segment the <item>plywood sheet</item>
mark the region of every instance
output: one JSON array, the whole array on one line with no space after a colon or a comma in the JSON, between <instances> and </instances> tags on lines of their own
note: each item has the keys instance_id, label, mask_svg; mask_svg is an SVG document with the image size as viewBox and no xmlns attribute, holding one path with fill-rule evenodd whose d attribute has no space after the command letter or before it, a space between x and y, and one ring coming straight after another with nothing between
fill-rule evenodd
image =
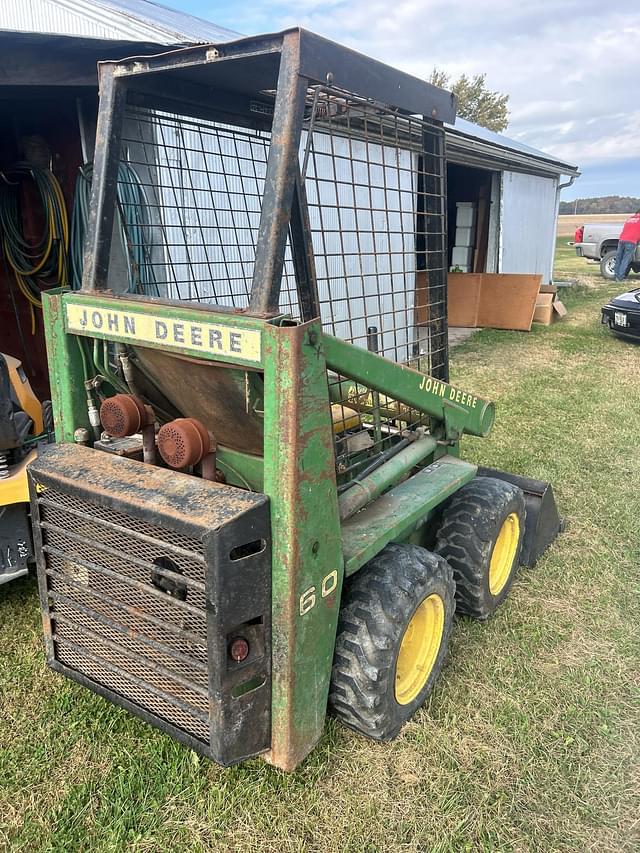
<instances>
[{"instance_id":1,"label":"plywood sheet","mask_svg":"<svg viewBox=\"0 0 640 853\"><path fill-rule=\"evenodd\" d=\"M478 326L500 329L530 330L536 303L542 279L542 275L512 274L482 274L481 295L477 321Z\"/></svg>"},{"instance_id":2,"label":"plywood sheet","mask_svg":"<svg viewBox=\"0 0 640 853\"><path fill-rule=\"evenodd\" d=\"M430 318L429 315L428 289L427 275L425 271L416 271L416 278L415 307L415 324L418 326L427 324Z\"/></svg>"},{"instance_id":3,"label":"plywood sheet","mask_svg":"<svg viewBox=\"0 0 640 853\"><path fill-rule=\"evenodd\" d=\"M473 327L477 326L478 310L480 302L483 276L479 274L449 273L448 278L448 322L451 327Z\"/></svg>"}]
</instances>

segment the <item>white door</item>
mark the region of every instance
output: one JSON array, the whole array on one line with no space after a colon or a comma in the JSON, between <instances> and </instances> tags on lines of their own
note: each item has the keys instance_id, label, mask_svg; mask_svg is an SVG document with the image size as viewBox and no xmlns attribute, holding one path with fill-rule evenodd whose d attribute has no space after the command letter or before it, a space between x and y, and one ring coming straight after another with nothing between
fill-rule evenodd
<instances>
[{"instance_id":1,"label":"white door","mask_svg":"<svg viewBox=\"0 0 640 853\"><path fill-rule=\"evenodd\" d=\"M502 181L500 260L499 270L503 273L541 273L544 281L550 281L552 272L555 225L557 179L504 171Z\"/></svg>"}]
</instances>

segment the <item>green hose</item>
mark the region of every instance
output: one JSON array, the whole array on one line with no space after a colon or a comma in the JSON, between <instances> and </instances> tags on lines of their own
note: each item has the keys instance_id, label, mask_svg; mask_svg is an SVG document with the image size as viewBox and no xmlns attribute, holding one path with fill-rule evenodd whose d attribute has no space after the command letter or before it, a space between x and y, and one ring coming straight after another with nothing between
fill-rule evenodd
<instances>
[{"instance_id":1,"label":"green hose","mask_svg":"<svg viewBox=\"0 0 640 853\"><path fill-rule=\"evenodd\" d=\"M117 196L117 208L116 213L121 243L128 267L128 291L151 295L160 295L151 260L152 242L149 234L150 222L148 201L143 184L134 169L126 163L120 163L118 169ZM73 289L80 289L82 282L84 243L88 223L93 169L92 163L87 163L80 168L76 182L71 228L71 260Z\"/></svg>"},{"instance_id":2,"label":"green hose","mask_svg":"<svg viewBox=\"0 0 640 853\"><path fill-rule=\"evenodd\" d=\"M111 369L109 364L108 347L108 342L103 339L102 346L102 368L101 373L112 386L117 391L121 393L130 394L130 390L124 381L119 378Z\"/></svg>"},{"instance_id":3,"label":"green hose","mask_svg":"<svg viewBox=\"0 0 640 853\"><path fill-rule=\"evenodd\" d=\"M86 383L89 379L88 362L83 340L81 336L75 336L76 341L78 346L82 362L83 378Z\"/></svg>"}]
</instances>

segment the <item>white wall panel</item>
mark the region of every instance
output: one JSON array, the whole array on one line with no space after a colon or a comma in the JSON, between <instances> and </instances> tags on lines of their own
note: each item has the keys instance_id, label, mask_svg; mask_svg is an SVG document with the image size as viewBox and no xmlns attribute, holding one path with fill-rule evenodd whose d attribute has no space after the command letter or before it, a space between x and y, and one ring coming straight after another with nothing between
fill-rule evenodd
<instances>
[{"instance_id":1,"label":"white wall panel","mask_svg":"<svg viewBox=\"0 0 640 853\"><path fill-rule=\"evenodd\" d=\"M505 171L502 180L500 259L499 271L503 273L541 273L545 282L551 280L553 261L557 179Z\"/></svg>"}]
</instances>

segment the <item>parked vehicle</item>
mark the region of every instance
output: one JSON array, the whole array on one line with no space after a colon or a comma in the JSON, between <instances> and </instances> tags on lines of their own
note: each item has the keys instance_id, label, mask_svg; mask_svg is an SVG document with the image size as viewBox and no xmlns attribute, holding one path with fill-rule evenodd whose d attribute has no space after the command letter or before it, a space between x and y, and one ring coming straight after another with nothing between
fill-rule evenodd
<instances>
[{"instance_id":1,"label":"parked vehicle","mask_svg":"<svg viewBox=\"0 0 640 853\"><path fill-rule=\"evenodd\" d=\"M640 288L636 288L617 296L602 308L602 323L607 325L615 334L625 338L633 339L640 342Z\"/></svg>"},{"instance_id":2,"label":"parked vehicle","mask_svg":"<svg viewBox=\"0 0 640 853\"><path fill-rule=\"evenodd\" d=\"M589 222L578 228L573 242L578 256L599 261L601 274L605 279L614 280L615 257L619 238L624 222L619 222ZM632 271L640 274L640 244L636 250L636 254L627 274Z\"/></svg>"}]
</instances>

